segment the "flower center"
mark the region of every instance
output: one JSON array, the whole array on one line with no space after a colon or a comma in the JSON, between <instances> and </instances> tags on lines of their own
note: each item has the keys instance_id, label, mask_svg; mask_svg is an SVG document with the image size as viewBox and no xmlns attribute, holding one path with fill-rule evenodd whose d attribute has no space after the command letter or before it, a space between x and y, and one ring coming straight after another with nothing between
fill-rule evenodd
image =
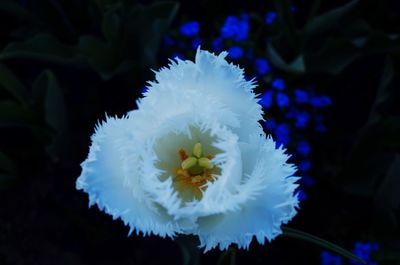
<instances>
[{"instance_id":1,"label":"flower center","mask_svg":"<svg viewBox=\"0 0 400 265\"><path fill-rule=\"evenodd\" d=\"M202 193L206 188L205 184L209 181L213 181L215 176L213 173L214 165L210 160L212 159L212 155L203 156L202 144L198 142L194 146L192 151L192 155L188 155L185 149L182 148L178 150L178 154L181 161L180 167L176 169L176 175L174 179L174 184L177 186L178 190L182 190L191 191L195 198L199 200L202 198Z\"/></svg>"}]
</instances>

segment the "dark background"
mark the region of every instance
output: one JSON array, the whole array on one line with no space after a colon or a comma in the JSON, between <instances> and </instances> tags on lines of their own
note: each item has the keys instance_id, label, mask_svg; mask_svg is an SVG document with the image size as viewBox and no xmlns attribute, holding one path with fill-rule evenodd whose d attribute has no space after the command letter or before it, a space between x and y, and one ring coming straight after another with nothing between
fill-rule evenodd
<instances>
[{"instance_id":1,"label":"dark background","mask_svg":"<svg viewBox=\"0 0 400 265\"><path fill-rule=\"evenodd\" d=\"M179 33L180 25L188 21L199 20L204 49L212 49L211 40L219 34L219 29L228 15L251 14L249 38L240 45L269 60L274 70L267 76L259 77L258 94L268 90L272 76L284 77L289 87L306 86L332 98L332 106L321 111L325 118L326 133L317 133L312 130L303 130L298 134L312 144L310 175L315 183L304 189L308 197L301 202L301 211L288 225L328 240L355 252L357 242L380 245L368 258L369 264L400 264L400 153L399 78L400 64L400 3L394 0L326 1L321 0L265 1L174 1L72 0L26 0L16 1L0 0L0 147L0 264L183 264L187 262L207 264L335 264L321 262L320 247L282 236L263 246L253 242L248 251L232 249L225 254L215 250L188 260L187 255L191 250L192 238L181 238L176 241L155 237L127 236L129 229L94 207L88 209L88 195L75 189L75 182L80 173L80 163L86 158L95 124L107 114L120 116L134 108L146 81L154 79L151 70L166 65L168 56L177 51L193 61L194 50L186 46L190 39ZM277 12L277 19L271 27L263 25L263 16L268 11ZM266 116L282 115L286 110L272 108ZM170 35L179 44L167 46L163 40ZM248 59L242 58L234 61L247 69ZM304 65L290 64L297 58L302 58ZM343 258L340 264L353 264ZM233 43L226 41L227 49ZM250 67L249 75L255 75Z\"/></svg>"}]
</instances>

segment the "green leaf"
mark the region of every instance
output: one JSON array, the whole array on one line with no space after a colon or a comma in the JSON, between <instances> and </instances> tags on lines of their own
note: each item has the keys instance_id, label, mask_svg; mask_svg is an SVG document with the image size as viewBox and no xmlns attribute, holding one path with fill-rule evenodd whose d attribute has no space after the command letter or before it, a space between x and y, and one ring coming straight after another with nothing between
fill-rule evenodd
<instances>
[{"instance_id":1,"label":"green leaf","mask_svg":"<svg viewBox=\"0 0 400 265\"><path fill-rule=\"evenodd\" d=\"M29 103L29 94L26 88L23 84L4 64L0 63L0 86L4 89L6 90L14 96L21 104L28 105Z\"/></svg>"},{"instance_id":2,"label":"green leaf","mask_svg":"<svg viewBox=\"0 0 400 265\"><path fill-rule=\"evenodd\" d=\"M299 52L299 42L297 34L297 30L295 26L294 19L293 20L291 9L292 7L289 0L275 0L275 5L278 15L278 20L280 24L280 29L282 32L284 38L291 49L292 52L296 54Z\"/></svg>"},{"instance_id":3,"label":"green leaf","mask_svg":"<svg viewBox=\"0 0 400 265\"><path fill-rule=\"evenodd\" d=\"M12 101L0 101L0 127L29 127L33 125L37 125L38 121L35 116L28 108L16 103Z\"/></svg>"},{"instance_id":4,"label":"green leaf","mask_svg":"<svg viewBox=\"0 0 400 265\"><path fill-rule=\"evenodd\" d=\"M2 152L0 150L0 170L2 170L6 172L14 175L15 174L16 174L17 167L15 162Z\"/></svg>"},{"instance_id":5,"label":"green leaf","mask_svg":"<svg viewBox=\"0 0 400 265\"><path fill-rule=\"evenodd\" d=\"M157 54L161 41L162 36L164 35L176 14L179 7L179 4L175 2L158 2L148 6L144 7L140 5L136 5L129 9L124 13L122 25L124 25L123 32L124 39L123 48L127 57L132 58L138 58L143 65L148 66L154 66L157 62ZM141 54L137 54L137 50L141 50Z\"/></svg>"},{"instance_id":6,"label":"green leaf","mask_svg":"<svg viewBox=\"0 0 400 265\"><path fill-rule=\"evenodd\" d=\"M46 70L40 74L33 84L33 89L36 101L39 105L40 103L39 110L47 124L53 129L55 133L51 143L48 147L48 151L53 155L58 155L66 149L66 144L68 140L66 136L67 127L66 108L65 110L64 94L53 72L49 70Z\"/></svg>"},{"instance_id":7,"label":"green leaf","mask_svg":"<svg viewBox=\"0 0 400 265\"><path fill-rule=\"evenodd\" d=\"M22 20L28 21L31 23L38 23L39 21L38 17L35 15L31 13L25 8L16 2L16 1L15 1L4 0L0 1L0 11L2 11L8 13L14 17L16 17Z\"/></svg>"},{"instance_id":8,"label":"green leaf","mask_svg":"<svg viewBox=\"0 0 400 265\"><path fill-rule=\"evenodd\" d=\"M359 58L361 54L360 50L353 45L350 41L346 39L336 38L328 38L323 47L317 51L310 51L304 53L304 58L305 68L307 72L314 73L328 73L334 75L338 74L342 71L350 64L358 58Z\"/></svg>"},{"instance_id":9,"label":"green leaf","mask_svg":"<svg viewBox=\"0 0 400 265\"><path fill-rule=\"evenodd\" d=\"M393 96L389 88L389 86L393 79L395 75L394 65L390 56L388 56L385 61L385 64L383 68L380 82L375 100L371 109L369 118L366 126L373 124L379 121L384 113L382 113L382 109L384 109Z\"/></svg>"},{"instance_id":10,"label":"green leaf","mask_svg":"<svg viewBox=\"0 0 400 265\"><path fill-rule=\"evenodd\" d=\"M361 263L366 264L366 262L362 259L350 252L330 242L312 235L292 228L286 227L282 227L283 233L283 235L289 237L306 241L325 248L336 253L345 257Z\"/></svg>"},{"instance_id":11,"label":"green leaf","mask_svg":"<svg viewBox=\"0 0 400 265\"><path fill-rule=\"evenodd\" d=\"M304 60L303 56L299 56L294 60L290 63L285 62L283 58L279 55L278 51L275 49L271 43L270 42L267 46L267 55L271 63L276 67L282 70L298 74L303 73L304 73L306 69L305 68Z\"/></svg>"},{"instance_id":12,"label":"green leaf","mask_svg":"<svg viewBox=\"0 0 400 265\"><path fill-rule=\"evenodd\" d=\"M0 173L0 190L7 188L11 186L16 183L17 179L15 175L6 174Z\"/></svg>"},{"instance_id":13,"label":"green leaf","mask_svg":"<svg viewBox=\"0 0 400 265\"><path fill-rule=\"evenodd\" d=\"M43 143L47 143L51 136L53 132L51 128L45 125L35 114L32 110L26 107L11 101L0 101L0 127L7 127L26 128L31 129L37 139Z\"/></svg>"},{"instance_id":14,"label":"green leaf","mask_svg":"<svg viewBox=\"0 0 400 265\"><path fill-rule=\"evenodd\" d=\"M182 254L183 260L183 265L196 265L200 264L200 249L198 246L198 240L196 237L188 235L179 235L175 240L176 243L180 246Z\"/></svg>"},{"instance_id":15,"label":"green leaf","mask_svg":"<svg viewBox=\"0 0 400 265\"><path fill-rule=\"evenodd\" d=\"M232 247L229 247L227 250L222 253L221 254L218 260L217 265L235 265L236 263L236 249Z\"/></svg>"},{"instance_id":16,"label":"green leaf","mask_svg":"<svg viewBox=\"0 0 400 265\"><path fill-rule=\"evenodd\" d=\"M398 238L400 231L399 221L396 217L396 213L400 206L400 194L398 190L400 186L400 155L397 154L393 160L378 190L374 199L374 224L375 230L379 236L387 238Z\"/></svg>"},{"instance_id":17,"label":"green leaf","mask_svg":"<svg viewBox=\"0 0 400 265\"><path fill-rule=\"evenodd\" d=\"M119 37L121 29L121 25L120 18L117 14L115 8L106 11L103 17L102 26L102 30L103 34L108 41L111 42L117 40Z\"/></svg>"},{"instance_id":18,"label":"green leaf","mask_svg":"<svg viewBox=\"0 0 400 265\"><path fill-rule=\"evenodd\" d=\"M398 116L389 116L385 118L384 118L380 124L382 128L383 134L382 132L382 137L380 137L378 141L378 145L382 147L382 149L387 150L392 150L395 148L400 148L400 117Z\"/></svg>"},{"instance_id":19,"label":"green leaf","mask_svg":"<svg viewBox=\"0 0 400 265\"><path fill-rule=\"evenodd\" d=\"M19 58L26 59L31 59L43 61L48 61L56 63L62 63L62 64L80 61L79 60L77 52L78 50L74 47L63 44L53 36L45 33L41 33L26 41L22 42L14 42L7 45L0 54L0 59L3 60Z\"/></svg>"},{"instance_id":20,"label":"green leaf","mask_svg":"<svg viewBox=\"0 0 400 265\"><path fill-rule=\"evenodd\" d=\"M343 18L346 15L358 4L359 0L353 0L340 7L331 10L321 15L315 17L310 20L307 24L305 28L305 34L309 35L318 34L326 31L332 28L340 25L340 22Z\"/></svg>"}]
</instances>

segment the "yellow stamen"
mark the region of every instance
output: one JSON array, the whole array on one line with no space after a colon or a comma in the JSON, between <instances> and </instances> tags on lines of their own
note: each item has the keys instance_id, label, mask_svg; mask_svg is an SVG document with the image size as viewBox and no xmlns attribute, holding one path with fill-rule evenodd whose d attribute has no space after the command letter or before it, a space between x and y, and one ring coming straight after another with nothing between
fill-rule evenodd
<instances>
[{"instance_id":1,"label":"yellow stamen","mask_svg":"<svg viewBox=\"0 0 400 265\"><path fill-rule=\"evenodd\" d=\"M178 153L181 160L183 161L188 158L188 156L186 152L182 147L181 149L179 149Z\"/></svg>"},{"instance_id":2,"label":"yellow stamen","mask_svg":"<svg viewBox=\"0 0 400 265\"><path fill-rule=\"evenodd\" d=\"M181 164L182 169L186 170L187 169L188 169L197 164L197 159L194 157L188 157L190 158L186 158Z\"/></svg>"},{"instance_id":3,"label":"yellow stamen","mask_svg":"<svg viewBox=\"0 0 400 265\"><path fill-rule=\"evenodd\" d=\"M202 167L206 168L207 169L212 169L214 166L208 158L204 157L198 159L198 164Z\"/></svg>"},{"instance_id":4,"label":"yellow stamen","mask_svg":"<svg viewBox=\"0 0 400 265\"><path fill-rule=\"evenodd\" d=\"M197 157L198 158L200 158L202 155L202 148L201 143L196 143L193 149L193 155Z\"/></svg>"},{"instance_id":5,"label":"yellow stamen","mask_svg":"<svg viewBox=\"0 0 400 265\"><path fill-rule=\"evenodd\" d=\"M205 191L207 182L211 181L212 182L214 181L214 177L213 170L215 168L211 160L214 156L209 154L203 156L203 152L201 143L196 143L192 150L192 155L189 156L183 148L178 150L178 154L181 161L180 167L176 169L176 174L174 177L174 182L178 190L185 190L186 192L191 191L194 197L199 200L202 198L202 193Z\"/></svg>"},{"instance_id":6,"label":"yellow stamen","mask_svg":"<svg viewBox=\"0 0 400 265\"><path fill-rule=\"evenodd\" d=\"M193 179L191 180L193 184L194 183L195 184L201 182L203 180L201 176L198 175L191 178Z\"/></svg>"}]
</instances>

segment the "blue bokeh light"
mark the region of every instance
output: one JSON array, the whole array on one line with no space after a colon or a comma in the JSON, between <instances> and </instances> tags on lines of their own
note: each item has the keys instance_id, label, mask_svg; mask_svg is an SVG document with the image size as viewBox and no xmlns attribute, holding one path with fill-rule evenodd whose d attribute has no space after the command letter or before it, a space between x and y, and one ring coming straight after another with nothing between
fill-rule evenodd
<instances>
[{"instance_id":1,"label":"blue bokeh light","mask_svg":"<svg viewBox=\"0 0 400 265\"><path fill-rule=\"evenodd\" d=\"M263 75L267 74L271 72L271 67L267 60L263 58L256 58L254 62L256 70L259 75Z\"/></svg>"},{"instance_id":2,"label":"blue bokeh light","mask_svg":"<svg viewBox=\"0 0 400 265\"><path fill-rule=\"evenodd\" d=\"M273 24L277 17L277 13L273 11L269 11L271 12L267 12L264 18L266 24L269 25Z\"/></svg>"},{"instance_id":3,"label":"blue bokeh light","mask_svg":"<svg viewBox=\"0 0 400 265\"><path fill-rule=\"evenodd\" d=\"M197 21L190 21L185 23L180 26L180 30L181 34L188 37L192 37L197 35L199 33L200 29L200 23Z\"/></svg>"},{"instance_id":4,"label":"blue bokeh light","mask_svg":"<svg viewBox=\"0 0 400 265\"><path fill-rule=\"evenodd\" d=\"M225 38L232 38L236 41L242 41L248 38L249 26L248 16L243 14L240 18L236 16L228 16L225 21L220 31L221 32L221 36Z\"/></svg>"},{"instance_id":5,"label":"blue bokeh light","mask_svg":"<svg viewBox=\"0 0 400 265\"><path fill-rule=\"evenodd\" d=\"M284 107L288 107L290 104L290 98L285 93L279 92L278 94L277 92L276 101L277 105L282 108Z\"/></svg>"},{"instance_id":6,"label":"blue bokeh light","mask_svg":"<svg viewBox=\"0 0 400 265\"><path fill-rule=\"evenodd\" d=\"M244 52L242 48L238 46L233 46L228 49L228 57L230 57L232 59L238 59L242 57L244 53Z\"/></svg>"},{"instance_id":7,"label":"blue bokeh light","mask_svg":"<svg viewBox=\"0 0 400 265\"><path fill-rule=\"evenodd\" d=\"M272 87L278 90L284 90L286 86L285 83L286 82L282 79L274 79L272 82Z\"/></svg>"}]
</instances>

